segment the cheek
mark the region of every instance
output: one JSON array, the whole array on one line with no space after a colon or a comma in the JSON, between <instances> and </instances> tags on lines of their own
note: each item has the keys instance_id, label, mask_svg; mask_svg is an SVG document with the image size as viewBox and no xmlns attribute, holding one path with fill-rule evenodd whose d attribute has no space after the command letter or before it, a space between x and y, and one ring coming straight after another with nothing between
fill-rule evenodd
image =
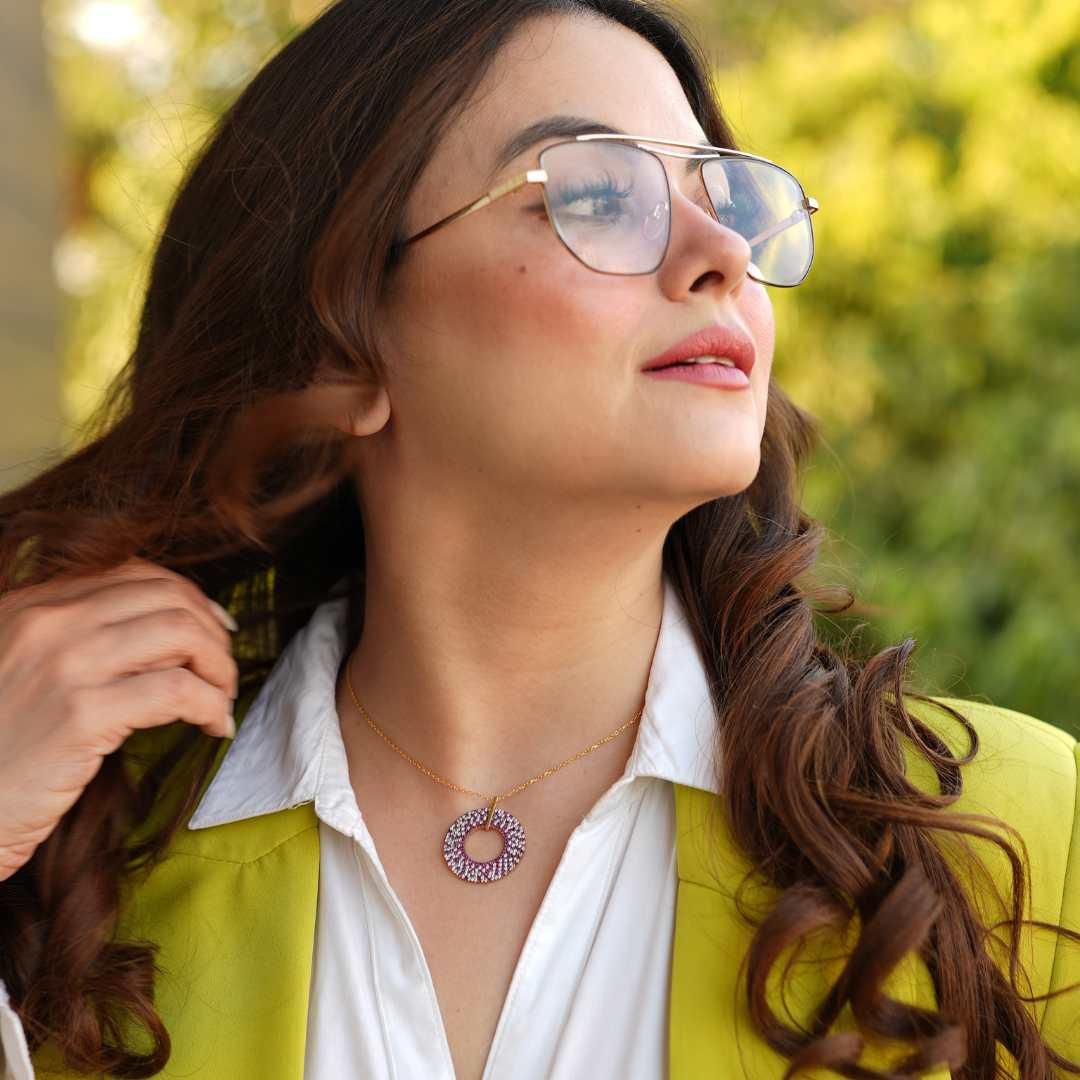
<instances>
[{"instance_id":1,"label":"cheek","mask_svg":"<svg viewBox=\"0 0 1080 1080\"><path fill-rule=\"evenodd\" d=\"M554 476L588 460L596 464L617 441L613 434L622 428L632 388L624 357L644 309L638 280L601 276L580 265L552 239L546 243L520 244L511 256L491 244L482 255L461 250L451 263L435 252L403 280L398 295L402 302L391 318L390 334L401 362L395 400L398 422L425 444L435 444L443 460L483 460L487 472L498 461L502 471L524 474L539 466Z\"/></svg>"},{"instance_id":2,"label":"cheek","mask_svg":"<svg viewBox=\"0 0 1080 1080\"><path fill-rule=\"evenodd\" d=\"M477 274L469 284L473 305L489 310L503 333L525 350L572 347L576 355L551 354L551 362L580 366L581 358L597 356L611 346L611 330L626 326L635 306L632 290L615 287L616 279L605 278L585 268L559 247L538 257L520 260ZM493 307L487 307L487 299L494 301Z\"/></svg>"},{"instance_id":3,"label":"cheek","mask_svg":"<svg viewBox=\"0 0 1080 1080\"><path fill-rule=\"evenodd\" d=\"M756 358L751 380L755 395L759 402L759 412L763 425L775 340L775 323L772 305L765 287L748 279L736 303L736 305L755 344Z\"/></svg>"},{"instance_id":4,"label":"cheek","mask_svg":"<svg viewBox=\"0 0 1080 1080\"><path fill-rule=\"evenodd\" d=\"M613 354L613 344L625 335L639 313L640 301L625 284L585 269L555 243L531 245L511 258L491 252L493 258L461 260L452 270L445 265L430 275L417 305L427 313L420 322L439 327L439 350L451 366L466 368L459 373L470 380L480 372L503 387L543 381L547 392L554 391L557 384L579 384L606 366Z\"/></svg>"}]
</instances>

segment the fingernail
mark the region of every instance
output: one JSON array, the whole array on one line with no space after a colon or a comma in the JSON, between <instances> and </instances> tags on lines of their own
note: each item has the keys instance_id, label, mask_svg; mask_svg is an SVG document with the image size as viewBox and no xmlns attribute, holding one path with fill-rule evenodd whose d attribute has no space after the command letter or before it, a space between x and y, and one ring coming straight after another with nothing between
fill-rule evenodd
<instances>
[{"instance_id":1,"label":"fingernail","mask_svg":"<svg viewBox=\"0 0 1080 1080\"><path fill-rule=\"evenodd\" d=\"M239 626L235 619L225 608L215 601L211 600L209 602L212 611L224 627L231 632L235 633L239 630Z\"/></svg>"},{"instance_id":2,"label":"fingernail","mask_svg":"<svg viewBox=\"0 0 1080 1080\"><path fill-rule=\"evenodd\" d=\"M236 726L235 719L231 713L227 717L226 731L224 737L230 739L235 738L236 732Z\"/></svg>"}]
</instances>

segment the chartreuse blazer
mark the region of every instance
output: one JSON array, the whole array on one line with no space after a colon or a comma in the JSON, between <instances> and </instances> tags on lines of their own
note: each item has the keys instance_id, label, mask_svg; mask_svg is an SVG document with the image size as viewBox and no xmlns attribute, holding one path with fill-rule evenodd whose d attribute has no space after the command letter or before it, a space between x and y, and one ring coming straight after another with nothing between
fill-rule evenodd
<instances>
[{"instance_id":1,"label":"chartreuse blazer","mask_svg":"<svg viewBox=\"0 0 1080 1080\"><path fill-rule=\"evenodd\" d=\"M154 941L160 946L157 1002L172 1037L172 1056L162 1076L195 1080L302 1080L319 874L319 838L314 810L306 805L262 817L195 831L180 828L166 855L133 890L122 928L124 936ZM670 1072L672 1080L781 1079L788 1063L762 1040L748 1014L739 973L753 930L739 917L734 898L749 869L726 830L722 806L708 793L676 787L679 883L670 1010ZM963 770L964 794L956 810L992 815L1016 829L1026 845L1031 867L1032 918L1080 930L1080 822L1075 741L1059 730L1014 712L955 702L971 720L980 735L981 751ZM1021 950L1036 997L1080 981L1080 949L1048 932L1027 932ZM1032 1007L1046 1039L1060 1052L1080 1060L1080 992L1037 1002ZM786 1004L794 1020L807 1020L840 969L835 948L822 953L834 958L800 966ZM899 999L933 1008L934 991L926 968L914 957L891 976L888 991ZM914 707L960 754L966 752L966 735L951 718L918 703ZM926 790L936 790L936 779L924 762L911 761L911 776ZM895 1056L896 1047L868 1046L865 1060L880 1067ZM991 874L1007 889L1009 878L1004 860L984 851ZM990 919L994 913L993 889L984 884L977 899ZM752 900L768 904L767 890L758 888Z\"/></svg>"}]
</instances>

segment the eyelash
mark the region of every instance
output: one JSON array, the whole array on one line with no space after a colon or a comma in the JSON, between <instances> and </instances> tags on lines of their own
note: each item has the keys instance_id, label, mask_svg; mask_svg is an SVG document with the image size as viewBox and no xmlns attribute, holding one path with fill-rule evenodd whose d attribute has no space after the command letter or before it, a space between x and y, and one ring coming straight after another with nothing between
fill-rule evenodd
<instances>
[{"instance_id":1,"label":"eyelash","mask_svg":"<svg viewBox=\"0 0 1080 1080\"><path fill-rule=\"evenodd\" d=\"M632 194L633 188L632 184L620 190L615 182L614 178L609 175L594 182L586 181L581 181L577 187L568 187L559 193L559 197L563 204L569 204L573 202L588 198L608 197L625 198Z\"/></svg>"}]
</instances>

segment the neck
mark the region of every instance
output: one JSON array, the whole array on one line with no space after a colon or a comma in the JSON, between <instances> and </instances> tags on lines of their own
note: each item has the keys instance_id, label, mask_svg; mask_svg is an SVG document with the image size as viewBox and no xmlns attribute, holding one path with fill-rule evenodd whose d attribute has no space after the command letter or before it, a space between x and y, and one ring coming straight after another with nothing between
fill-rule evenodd
<instances>
[{"instance_id":1,"label":"neck","mask_svg":"<svg viewBox=\"0 0 1080 1080\"><path fill-rule=\"evenodd\" d=\"M574 753L617 728L641 708L663 608L661 559L666 520L647 521L639 506L603 511L534 514L462 515L458 508L424 505L421 513L399 503L395 513L385 506L369 516L379 527L366 526L367 582L364 631L350 668L360 702L383 731L437 772L475 790L502 790Z\"/></svg>"}]
</instances>

